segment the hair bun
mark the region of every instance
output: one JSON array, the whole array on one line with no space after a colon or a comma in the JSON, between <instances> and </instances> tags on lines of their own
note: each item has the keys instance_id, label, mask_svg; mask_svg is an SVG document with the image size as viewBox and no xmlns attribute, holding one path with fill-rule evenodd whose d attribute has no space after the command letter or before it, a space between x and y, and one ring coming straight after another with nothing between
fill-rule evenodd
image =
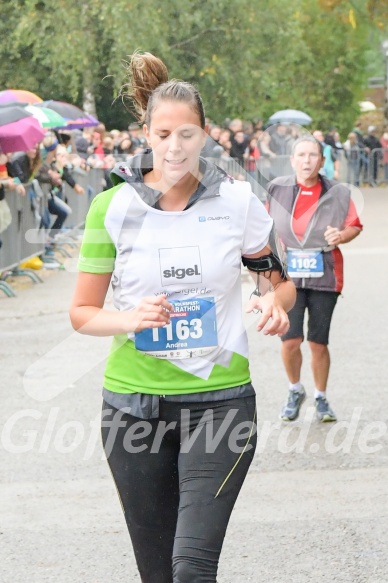
<instances>
[{"instance_id":1,"label":"hair bun","mask_svg":"<svg viewBox=\"0 0 388 583\"><path fill-rule=\"evenodd\" d=\"M144 122L148 101L151 94L158 86L168 81L168 70L162 60L147 52L143 53L135 52L131 57L127 70L129 81L124 87L124 89L121 93L124 98L132 99L137 117L140 122Z\"/></svg>"}]
</instances>

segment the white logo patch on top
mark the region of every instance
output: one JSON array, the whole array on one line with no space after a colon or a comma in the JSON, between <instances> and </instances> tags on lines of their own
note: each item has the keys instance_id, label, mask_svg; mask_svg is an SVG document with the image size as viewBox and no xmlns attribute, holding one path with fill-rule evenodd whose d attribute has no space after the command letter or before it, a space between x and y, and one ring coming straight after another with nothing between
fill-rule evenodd
<instances>
[{"instance_id":1,"label":"white logo patch on top","mask_svg":"<svg viewBox=\"0 0 388 583\"><path fill-rule=\"evenodd\" d=\"M159 249L159 255L161 279L162 286L169 286L177 283L194 284L202 283L202 267L199 246L190 246L187 247L163 248Z\"/></svg>"}]
</instances>

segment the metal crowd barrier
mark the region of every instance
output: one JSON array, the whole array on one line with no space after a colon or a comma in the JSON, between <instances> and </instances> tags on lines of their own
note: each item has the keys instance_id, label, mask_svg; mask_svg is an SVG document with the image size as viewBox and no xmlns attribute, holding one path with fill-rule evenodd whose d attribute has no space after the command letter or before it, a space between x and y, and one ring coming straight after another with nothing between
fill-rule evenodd
<instances>
[{"instance_id":1,"label":"metal crowd barrier","mask_svg":"<svg viewBox=\"0 0 388 583\"><path fill-rule=\"evenodd\" d=\"M373 187L384 183L388 184L388 148L379 148L368 152L361 148L356 147L351 149L346 149L341 153L340 164L340 180L357 186L368 185Z\"/></svg>"},{"instance_id":2,"label":"metal crowd barrier","mask_svg":"<svg viewBox=\"0 0 388 583\"><path fill-rule=\"evenodd\" d=\"M11 213L12 221L8 228L3 231L0 235L0 239L2 243L0 250L0 289L10 296L16 295L12 288L5 280L11 275L26 275L36 283L42 281L37 273L32 270L19 267L20 263L44 252L44 240L43 236L35 237L32 241L27 239L25 236L28 230L36 228L36 212L32 204L32 200L29 193L32 186L31 184L26 184L26 195L22 196L15 191L5 190L5 199L8 204Z\"/></svg>"},{"instance_id":3,"label":"metal crowd barrier","mask_svg":"<svg viewBox=\"0 0 388 583\"><path fill-rule=\"evenodd\" d=\"M22 226L21 215L22 217L22 198L18 193L5 189L5 200L9 207L11 213L12 219L11 225L0 234L0 239L2 243L0 250L0 270L5 271L12 268L19 263L21 256L21 242L22 236L21 232Z\"/></svg>"},{"instance_id":4,"label":"metal crowd barrier","mask_svg":"<svg viewBox=\"0 0 388 583\"><path fill-rule=\"evenodd\" d=\"M65 226L74 229L80 229L84 224L86 215L93 198L104 189L105 184L104 177L104 170L91 168L88 172L76 168L72 173L74 179L84 190L84 194L78 195L66 182L64 188L65 199L73 211L66 221Z\"/></svg>"},{"instance_id":5,"label":"metal crowd barrier","mask_svg":"<svg viewBox=\"0 0 388 583\"><path fill-rule=\"evenodd\" d=\"M26 195L22 196L15 191L5 190L5 198L10 209L12 220L10 225L0 235L0 240L2 244L0 248L0 289L10 296L16 295L12 288L5 280L11 275L27 275L35 282L41 282L39 275L33 270L19 268L20 264L35 256L45 255L46 231L40 228L41 218L44 213L50 193L50 185L34 185L29 183L25 185ZM64 225L70 229L66 232L71 235L72 229L77 229L83 226L90 205L93 198L104 189L104 171L100 169L92 169L87 172L79 171L76 168L73 172L74 180L84 188L84 194L79 195L68 185L64 184L64 192L72 211Z\"/></svg>"},{"instance_id":6,"label":"metal crowd barrier","mask_svg":"<svg viewBox=\"0 0 388 583\"><path fill-rule=\"evenodd\" d=\"M27 195L21 198L21 226L20 247L19 249L21 261L25 261L32 257L41 255L44 251L45 245L45 235L43 230L39 230L41 213L43 204L43 200L37 200L35 205L35 199L32 198L30 192L30 188L34 189L32 185L27 185L26 189ZM32 238L24 236L29 231L33 230L34 234Z\"/></svg>"},{"instance_id":7,"label":"metal crowd barrier","mask_svg":"<svg viewBox=\"0 0 388 583\"><path fill-rule=\"evenodd\" d=\"M258 170L266 180L268 182L279 176L285 176L293 173L290 159L290 155L279 155L270 158L263 155L259 158L257 164Z\"/></svg>"},{"instance_id":8,"label":"metal crowd barrier","mask_svg":"<svg viewBox=\"0 0 388 583\"><path fill-rule=\"evenodd\" d=\"M377 186L383 183L388 184L388 148L379 148L371 151L368 157L368 183L372 186Z\"/></svg>"},{"instance_id":9,"label":"metal crowd barrier","mask_svg":"<svg viewBox=\"0 0 388 583\"><path fill-rule=\"evenodd\" d=\"M5 198L11 211L12 221L9 227L0 234L2 245L0 249L0 271L3 272L14 268L24 261L34 256L41 254L44 250L44 238L43 233L32 241L24 236L31 229L36 229L37 225L35 211L32 206L31 199L28 194L31 185L27 183L26 188L27 195L22 196L14 191L5 190Z\"/></svg>"}]
</instances>

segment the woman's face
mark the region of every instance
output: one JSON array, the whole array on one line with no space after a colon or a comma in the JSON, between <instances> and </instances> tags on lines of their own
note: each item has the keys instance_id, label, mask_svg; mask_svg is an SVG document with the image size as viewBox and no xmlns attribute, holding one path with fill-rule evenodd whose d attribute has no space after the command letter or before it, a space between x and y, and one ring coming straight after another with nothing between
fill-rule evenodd
<instances>
[{"instance_id":1,"label":"woman's face","mask_svg":"<svg viewBox=\"0 0 388 583\"><path fill-rule=\"evenodd\" d=\"M295 148L292 156L291 157L291 164L296 173L297 181L304 184L306 180L313 180L317 178L319 171L322 167L324 162L324 159L322 155L318 144L307 140L299 143Z\"/></svg>"},{"instance_id":2,"label":"woman's face","mask_svg":"<svg viewBox=\"0 0 388 583\"><path fill-rule=\"evenodd\" d=\"M152 112L150 126L144 125L144 132L147 140L153 151L154 170L158 170L169 183L174 184L183 178L198 172L199 160L200 153L206 141L206 130L201 128L199 115L189 104L177 101L161 101Z\"/></svg>"},{"instance_id":3,"label":"woman's face","mask_svg":"<svg viewBox=\"0 0 388 583\"><path fill-rule=\"evenodd\" d=\"M66 149L62 146L63 147L57 147L56 151L55 152L55 158L57 162L58 165L63 166L66 164L67 160L67 153Z\"/></svg>"},{"instance_id":4,"label":"woman's face","mask_svg":"<svg viewBox=\"0 0 388 583\"><path fill-rule=\"evenodd\" d=\"M36 156L38 151L38 146L34 146L36 147L30 148L30 149L26 151L26 156L27 154L28 158L32 160L35 159Z\"/></svg>"},{"instance_id":5,"label":"woman's face","mask_svg":"<svg viewBox=\"0 0 388 583\"><path fill-rule=\"evenodd\" d=\"M225 144L229 143L230 141L230 135L231 135L229 130L224 130L222 131L221 131L219 139L219 144L225 146Z\"/></svg>"},{"instance_id":6,"label":"woman's face","mask_svg":"<svg viewBox=\"0 0 388 583\"><path fill-rule=\"evenodd\" d=\"M92 145L95 147L99 146L102 140L101 141L101 136L98 132L94 132L92 140Z\"/></svg>"},{"instance_id":7,"label":"woman's face","mask_svg":"<svg viewBox=\"0 0 388 583\"><path fill-rule=\"evenodd\" d=\"M128 151L128 153L130 149L132 145L132 144L131 140L127 139L124 139L120 144L120 146L123 151Z\"/></svg>"}]
</instances>

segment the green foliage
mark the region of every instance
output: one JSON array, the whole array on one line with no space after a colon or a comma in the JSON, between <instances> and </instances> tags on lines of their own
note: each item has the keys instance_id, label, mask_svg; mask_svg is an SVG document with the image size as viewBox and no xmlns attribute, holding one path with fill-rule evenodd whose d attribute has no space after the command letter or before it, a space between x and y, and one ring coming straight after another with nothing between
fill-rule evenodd
<instances>
[{"instance_id":1,"label":"green foliage","mask_svg":"<svg viewBox=\"0 0 388 583\"><path fill-rule=\"evenodd\" d=\"M349 131L358 113L358 102L362 97L362 91L366 81L365 56L368 45L367 38L367 27L363 22L357 23L349 21L349 15L338 10L330 13L320 10L319 5L308 0L303 0L300 20L305 32L305 41L307 48L305 61L299 64L299 70L303 72L304 78L304 106L313 118L315 127L327 128L331 125L336 125L340 131Z\"/></svg>"},{"instance_id":2,"label":"green foliage","mask_svg":"<svg viewBox=\"0 0 388 583\"><path fill-rule=\"evenodd\" d=\"M13 87L29 89L48 99L60 99L82 105L87 93L95 97L98 117L110 127L125 128L132 118L119 100L114 101L125 79L124 60L136 49L148 51L160 56L166 63L172 76L193 82L200 88L209 118L218 122L238 116L243 118L268 117L278 109L293 108L304 110L314 118L314 125L325 129L334 122L345 132L352 126L366 76L366 57L370 52L370 26L378 27L385 16L372 0L270 0L171 0L165 3L152 0L19 0L7 0L3 8L0 29L1 39L8 39L0 47L0 88Z\"/></svg>"}]
</instances>

